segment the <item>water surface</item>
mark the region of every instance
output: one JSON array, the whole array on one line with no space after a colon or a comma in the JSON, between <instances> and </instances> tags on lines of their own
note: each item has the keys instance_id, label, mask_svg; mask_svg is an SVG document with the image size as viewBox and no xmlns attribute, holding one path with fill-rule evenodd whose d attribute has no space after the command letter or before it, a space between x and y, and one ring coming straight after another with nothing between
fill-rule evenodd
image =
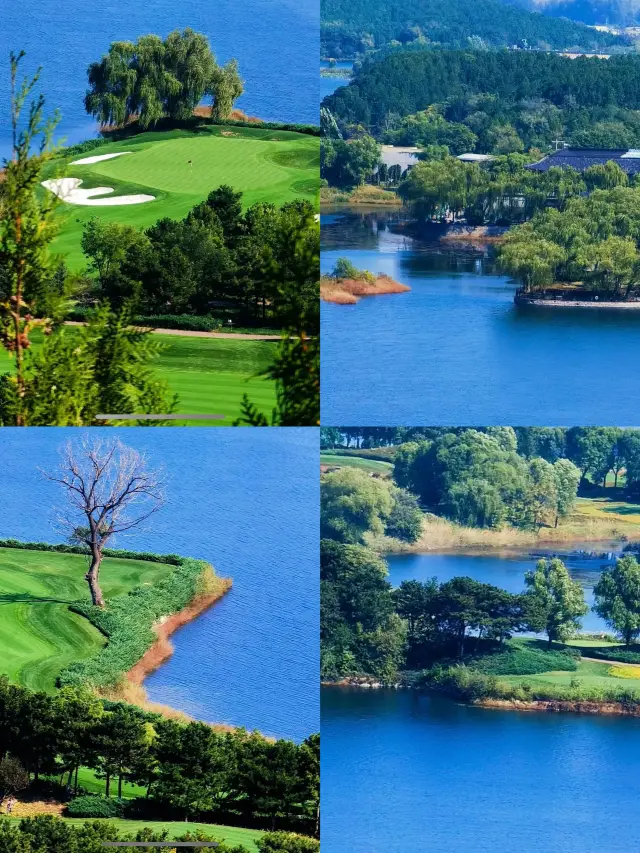
<instances>
[{"instance_id":1,"label":"water surface","mask_svg":"<svg viewBox=\"0 0 640 853\"><path fill-rule=\"evenodd\" d=\"M640 741L640 719L504 712L463 706L446 699L403 691L322 689L322 853L578 853L604 853L636 850L640 819L636 804L640 789L636 772Z\"/></svg>"},{"instance_id":2,"label":"water surface","mask_svg":"<svg viewBox=\"0 0 640 853\"><path fill-rule=\"evenodd\" d=\"M312 429L213 430L206 428L118 429L118 439L148 454L152 466L163 465L167 482L167 505L146 524L118 542L118 547L190 556L210 561L220 575L233 577L233 589L221 602L173 635L175 655L147 680L150 698L181 709L201 719L260 729L266 734L300 740L318 729L318 611L319 603L318 530L319 496L317 472L318 430ZM55 524L56 511L63 503L59 487L42 478L37 468L55 469L59 447L85 430L48 428L0 429L0 538L58 542L66 540ZM113 430L92 428L89 434L113 437Z\"/></svg>"},{"instance_id":3,"label":"water surface","mask_svg":"<svg viewBox=\"0 0 640 853\"><path fill-rule=\"evenodd\" d=\"M525 589L524 574L534 568L540 556L550 557L555 555L553 551L505 555L434 554L410 554L388 555L386 559L389 570L389 581L395 588L404 580L417 580L424 582L435 576L442 583L457 577L467 577L502 588L513 594L522 593ZM570 552L566 554L558 554L565 564L573 580L577 580L584 589L586 602L590 609L594 601L593 589L601 574L603 567L612 564L621 552L588 556ZM609 631L604 621L591 610L582 618L582 630L586 632Z\"/></svg>"},{"instance_id":4,"label":"water surface","mask_svg":"<svg viewBox=\"0 0 640 853\"><path fill-rule=\"evenodd\" d=\"M151 3L141 3L134 0L109 0L93 4L75 0L65 0L64 4L51 0L37 0L27 8L21 0L3 0L0 38L0 158L9 154L9 50L27 52L25 71L43 66L42 85L50 109L57 107L63 116L58 132L72 144L96 134L95 124L84 112L83 99L87 86L86 70L91 62L99 60L114 40L133 40L150 32L165 37L171 30L189 27L208 36L217 59L223 64L233 57L237 58L246 91L236 104L246 112L266 120L318 124L317 58L319 51L319 0L198 0L155 0Z\"/></svg>"},{"instance_id":5,"label":"water surface","mask_svg":"<svg viewBox=\"0 0 640 853\"><path fill-rule=\"evenodd\" d=\"M640 421L640 393L634 359L640 337L640 312L579 309L526 309L513 306L515 283L496 272L489 249L445 247L431 239L411 240L399 213L368 212L334 212L323 220L322 270L329 273L338 257L348 257L357 267L387 274L413 288L407 293L366 298L352 306L322 304L322 424L415 425L590 425L595 421L635 427Z\"/></svg>"}]
</instances>

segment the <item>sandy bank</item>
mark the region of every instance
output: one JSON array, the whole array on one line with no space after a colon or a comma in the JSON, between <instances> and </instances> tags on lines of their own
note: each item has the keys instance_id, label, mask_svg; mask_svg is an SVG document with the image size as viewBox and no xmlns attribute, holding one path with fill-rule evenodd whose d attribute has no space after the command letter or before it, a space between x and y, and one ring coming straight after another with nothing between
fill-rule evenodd
<instances>
[{"instance_id":1,"label":"sandy bank","mask_svg":"<svg viewBox=\"0 0 640 853\"><path fill-rule=\"evenodd\" d=\"M388 294L395 294L410 291L410 287L396 281L385 275L379 275L373 283L364 279L335 279L328 277L321 279L320 286L320 295L322 300L338 304L356 304L361 297Z\"/></svg>"},{"instance_id":2,"label":"sandy bank","mask_svg":"<svg viewBox=\"0 0 640 853\"><path fill-rule=\"evenodd\" d=\"M218 578L214 589L197 596L182 610L163 619L152 628L157 639L139 661L127 672L122 685L115 690L106 691L101 694L106 698L124 701L140 706L147 710L171 719L190 720L189 715L165 705L151 701L148 697L143 681L172 656L174 648L170 641L170 637L176 630L192 621L207 610L227 593L232 588L232 579ZM223 724L212 724L217 731L232 731L233 727Z\"/></svg>"},{"instance_id":3,"label":"sandy bank","mask_svg":"<svg viewBox=\"0 0 640 853\"><path fill-rule=\"evenodd\" d=\"M130 151L122 152L91 156L70 162L70 165L87 165L113 159L128 154L135 153Z\"/></svg>"}]
</instances>

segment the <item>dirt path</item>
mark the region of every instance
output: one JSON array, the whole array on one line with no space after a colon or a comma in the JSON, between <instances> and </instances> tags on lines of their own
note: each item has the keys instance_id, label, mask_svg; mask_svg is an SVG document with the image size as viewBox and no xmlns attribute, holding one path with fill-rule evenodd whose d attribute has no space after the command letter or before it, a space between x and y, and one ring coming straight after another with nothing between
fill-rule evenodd
<instances>
[{"instance_id":1,"label":"dirt path","mask_svg":"<svg viewBox=\"0 0 640 853\"><path fill-rule=\"evenodd\" d=\"M581 660L587 660L599 663L617 666L631 667L636 668L640 670L640 663L625 663L621 661L617 661L598 658L593 657L586 655L581 655Z\"/></svg>"},{"instance_id":2,"label":"dirt path","mask_svg":"<svg viewBox=\"0 0 640 853\"><path fill-rule=\"evenodd\" d=\"M211 332L157 328L153 328L150 330L157 334L191 337L222 339L264 340L269 341L280 341L280 335L276 334L259 334L224 332ZM64 325L73 326L83 326L87 323L76 321L66 321ZM150 328L143 326L139 328Z\"/></svg>"}]
</instances>

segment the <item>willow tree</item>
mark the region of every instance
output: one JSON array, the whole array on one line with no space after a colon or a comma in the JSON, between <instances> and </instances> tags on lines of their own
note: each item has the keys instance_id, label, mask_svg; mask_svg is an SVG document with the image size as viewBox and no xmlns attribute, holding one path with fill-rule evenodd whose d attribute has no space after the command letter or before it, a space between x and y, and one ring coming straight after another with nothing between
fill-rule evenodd
<instances>
[{"instance_id":1,"label":"willow tree","mask_svg":"<svg viewBox=\"0 0 640 853\"><path fill-rule=\"evenodd\" d=\"M91 564L85 576L88 583L93 604L101 608L105 606L99 575L105 549L113 538L140 526L164 505L164 488L160 472L151 470L146 456L116 440L91 439L87 435L78 443L69 442L64 449L58 471L44 474L50 480L61 485L66 492L67 508L58 514L59 524L68 532L70 541L87 547Z\"/></svg>"},{"instance_id":2,"label":"willow tree","mask_svg":"<svg viewBox=\"0 0 640 853\"><path fill-rule=\"evenodd\" d=\"M232 60L223 67L218 64L206 36L187 28L182 31L173 31L164 40L154 35L145 35L134 42L114 42L99 62L92 63L88 70L89 90L85 98L86 111L103 124L123 125L135 118L142 128L147 128L166 118L176 121L184 121L191 117L195 108L208 96L213 100L212 113L215 118L227 118L232 109L234 101L242 94L243 88L236 61Z\"/></svg>"}]
</instances>

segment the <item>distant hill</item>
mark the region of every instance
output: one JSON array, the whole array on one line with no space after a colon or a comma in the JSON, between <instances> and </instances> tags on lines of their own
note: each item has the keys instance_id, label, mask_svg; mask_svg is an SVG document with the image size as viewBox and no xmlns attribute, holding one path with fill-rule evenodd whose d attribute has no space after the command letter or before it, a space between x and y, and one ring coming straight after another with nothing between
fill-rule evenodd
<instances>
[{"instance_id":1,"label":"distant hill","mask_svg":"<svg viewBox=\"0 0 640 853\"><path fill-rule=\"evenodd\" d=\"M590 25L608 24L614 26L636 26L640 24L640 5L634 0L503 0L503 2L532 11L537 11L549 16L569 18L573 21L580 22Z\"/></svg>"},{"instance_id":2,"label":"distant hill","mask_svg":"<svg viewBox=\"0 0 640 853\"><path fill-rule=\"evenodd\" d=\"M498 47L527 44L531 47L555 50L577 49L589 52L604 52L613 47L621 48L626 42L621 38L594 30L573 21L532 12L517 5L507 5L497 0L321 0L321 50L324 57L346 57L384 46L394 39L404 44L421 40L452 48L467 47L472 36L475 46ZM533 0L513 0L514 3L533 3Z\"/></svg>"}]
</instances>

